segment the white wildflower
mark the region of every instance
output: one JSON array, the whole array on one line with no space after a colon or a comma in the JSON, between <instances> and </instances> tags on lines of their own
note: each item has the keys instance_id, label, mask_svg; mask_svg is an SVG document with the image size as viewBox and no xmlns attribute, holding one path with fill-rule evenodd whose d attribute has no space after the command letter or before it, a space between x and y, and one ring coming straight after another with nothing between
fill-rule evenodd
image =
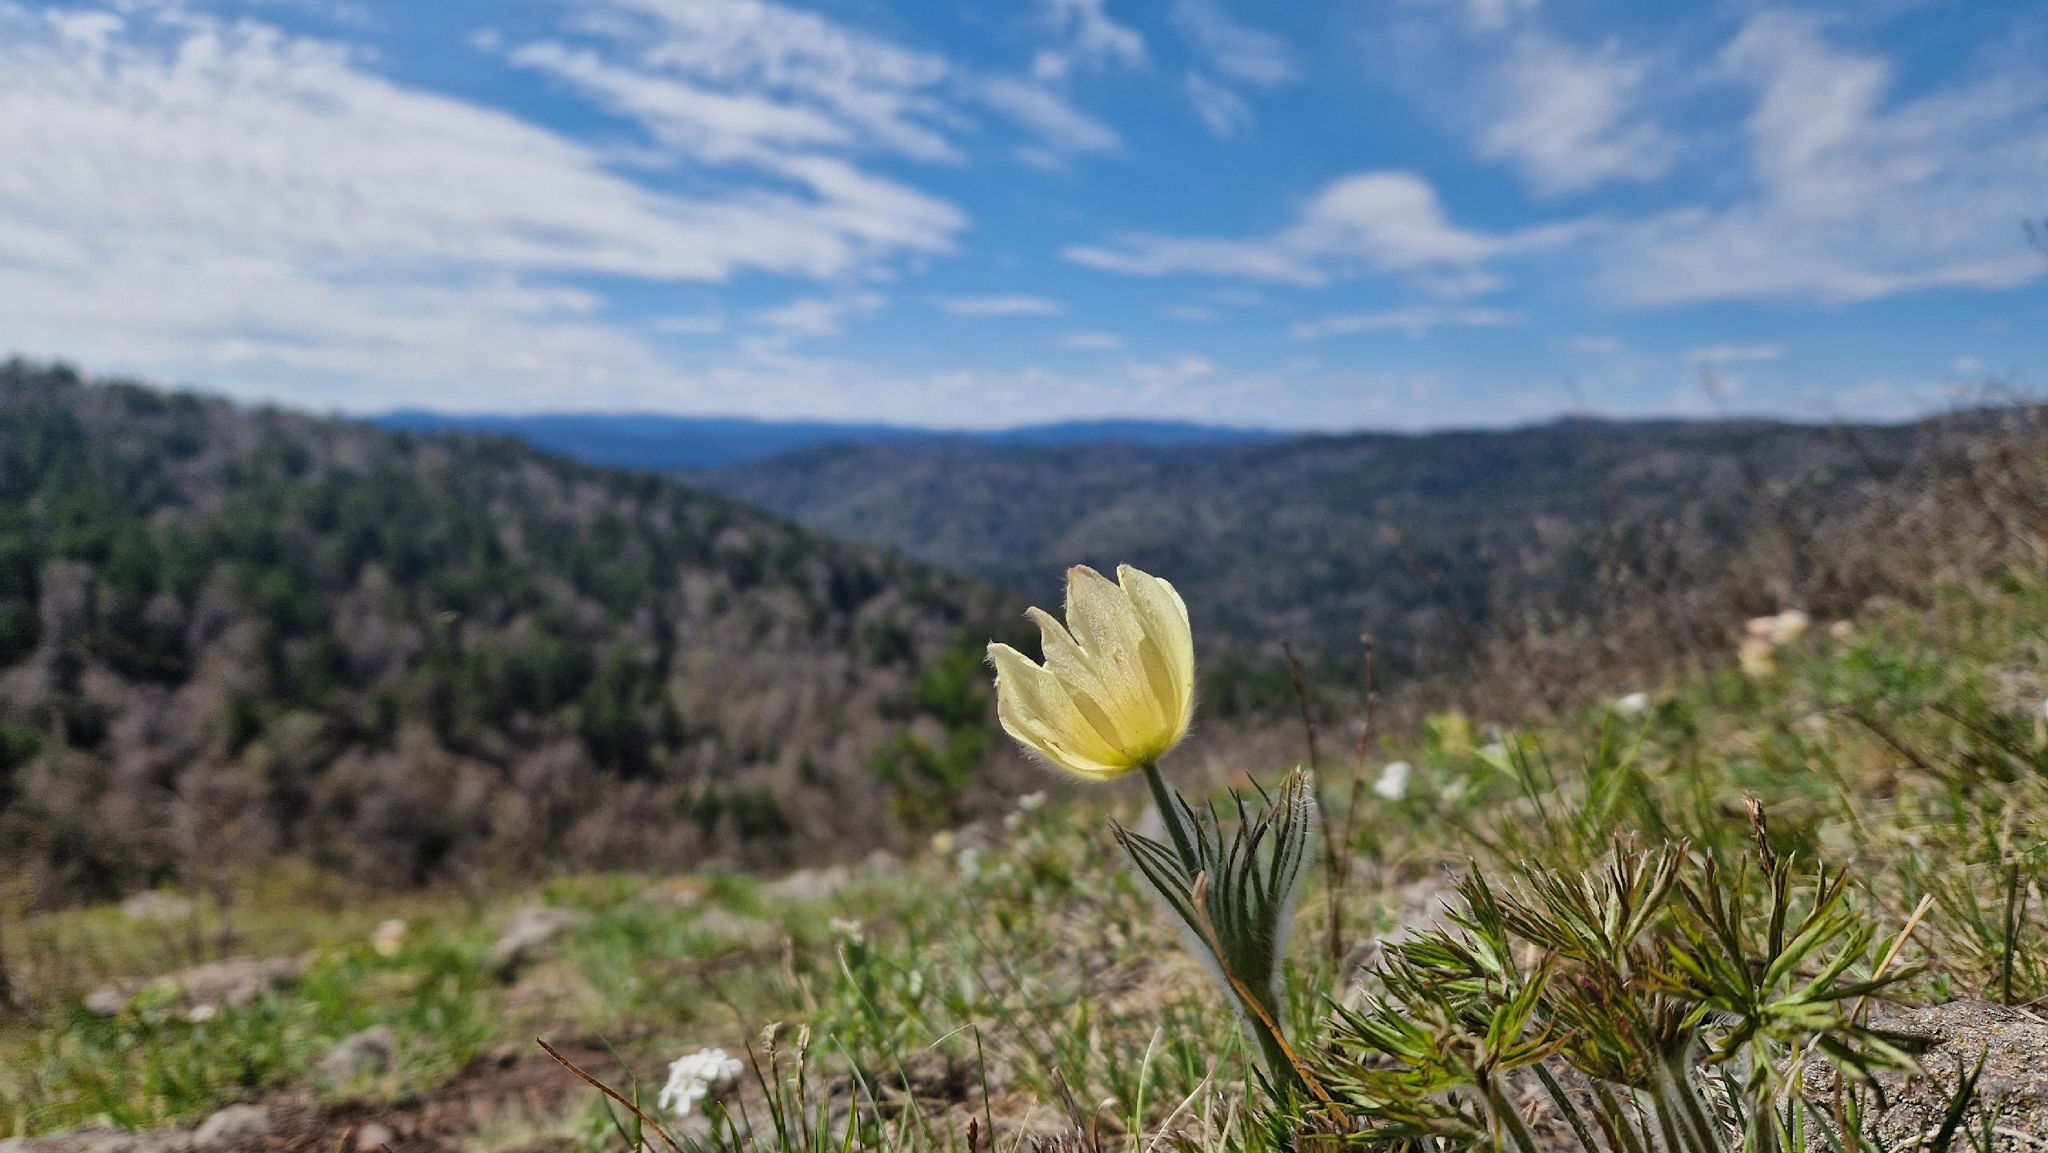
<instances>
[{"instance_id":1,"label":"white wildflower","mask_svg":"<svg viewBox=\"0 0 2048 1153\"><path fill-rule=\"evenodd\" d=\"M372 932L370 940L373 949L378 956L389 959L398 955L403 949L407 936L407 923L401 919L389 919L379 923Z\"/></svg>"},{"instance_id":2,"label":"white wildflower","mask_svg":"<svg viewBox=\"0 0 2048 1153\"><path fill-rule=\"evenodd\" d=\"M1811 618L1806 612L1796 609L1789 609L1779 613L1772 621L1769 637L1774 644L1783 645L1796 641L1807 632L1811 624Z\"/></svg>"},{"instance_id":3,"label":"white wildflower","mask_svg":"<svg viewBox=\"0 0 2048 1153\"><path fill-rule=\"evenodd\" d=\"M969 846L958 850L955 859L955 864L961 874L969 880L978 879L981 874L981 849L976 846Z\"/></svg>"},{"instance_id":4,"label":"white wildflower","mask_svg":"<svg viewBox=\"0 0 2048 1153\"><path fill-rule=\"evenodd\" d=\"M196 1024L208 1022L216 1018L219 1013L219 1008L216 1004L208 1003L201 1003L192 1006L185 1014L185 1020L190 1023Z\"/></svg>"},{"instance_id":5,"label":"white wildflower","mask_svg":"<svg viewBox=\"0 0 2048 1153\"><path fill-rule=\"evenodd\" d=\"M1738 649L1738 662L1743 673L1752 678L1768 678L1777 672L1776 647L1767 637L1749 636L1744 639Z\"/></svg>"},{"instance_id":6,"label":"white wildflower","mask_svg":"<svg viewBox=\"0 0 2048 1153\"><path fill-rule=\"evenodd\" d=\"M828 922L829 929L836 936L846 940L849 944L858 945L865 943L864 927L860 921L852 919L833 917Z\"/></svg>"},{"instance_id":7,"label":"white wildflower","mask_svg":"<svg viewBox=\"0 0 2048 1153\"><path fill-rule=\"evenodd\" d=\"M1613 712L1623 716L1634 716L1644 713L1650 705L1650 698L1648 692L1636 691L1617 698L1613 704Z\"/></svg>"},{"instance_id":8,"label":"white wildflower","mask_svg":"<svg viewBox=\"0 0 2048 1153\"><path fill-rule=\"evenodd\" d=\"M1381 798L1391 801L1400 801L1405 795L1413 767L1406 761L1394 761L1385 765L1372 790Z\"/></svg>"},{"instance_id":9,"label":"white wildflower","mask_svg":"<svg viewBox=\"0 0 2048 1153\"><path fill-rule=\"evenodd\" d=\"M1047 793L1042 790L1022 795L1017 799L1017 808L1024 812L1033 812L1043 808L1047 800Z\"/></svg>"},{"instance_id":10,"label":"white wildflower","mask_svg":"<svg viewBox=\"0 0 2048 1153\"><path fill-rule=\"evenodd\" d=\"M676 1060L670 1066L668 1080L657 1098L659 1107L680 1117L689 1115L704 1098L714 1090L732 1084L744 1070L743 1064L720 1048L705 1048Z\"/></svg>"},{"instance_id":11,"label":"white wildflower","mask_svg":"<svg viewBox=\"0 0 2048 1153\"><path fill-rule=\"evenodd\" d=\"M1854 639L1856 632L1855 627L1852 621L1845 619L1833 622L1828 628L1829 635L1838 642L1846 642Z\"/></svg>"}]
</instances>

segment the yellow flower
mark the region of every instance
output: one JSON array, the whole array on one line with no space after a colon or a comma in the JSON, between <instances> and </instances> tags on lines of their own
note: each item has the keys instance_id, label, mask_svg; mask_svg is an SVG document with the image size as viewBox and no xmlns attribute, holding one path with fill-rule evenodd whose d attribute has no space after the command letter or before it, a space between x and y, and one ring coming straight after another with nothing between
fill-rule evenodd
<instances>
[{"instance_id":1,"label":"yellow flower","mask_svg":"<svg viewBox=\"0 0 2048 1153\"><path fill-rule=\"evenodd\" d=\"M1066 625L1036 607L1027 614L1041 627L1044 664L1033 662L1008 644L990 644L988 655L997 670L998 715L1007 733L1054 765L1088 779L1109 780L1155 762L1183 738L1191 720L1194 701L1194 654L1187 608L1171 584L1126 565L1119 567L1117 584L1085 565L1069 569Z\"/></svg>"}]
</instances>

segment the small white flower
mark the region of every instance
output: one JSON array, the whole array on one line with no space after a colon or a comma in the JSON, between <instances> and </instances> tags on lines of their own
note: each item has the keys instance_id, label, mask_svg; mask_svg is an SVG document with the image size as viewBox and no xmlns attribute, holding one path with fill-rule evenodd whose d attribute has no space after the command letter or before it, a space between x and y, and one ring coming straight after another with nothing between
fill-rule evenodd
<instances>
[{"instance_id":1,"label":"small white flower","mask_svg":"<svg viewBox=\"0 0 2048 1153\"><path fill-rule=\"evenodd\" d=\"M1627 716L1639 715L1648 709L1650 701L1649 693L1638 691L1624 695L1613 702L1613 711L1620 715Z\"/></svg>"},{"instance_id":2,"label":"small white flower","mask_svg":"<svg viewBox=\"0 0 2048 1153\"><path fill-rule=\"evenodd\" d=\"M216 1018L220 1012L217 1005L210 1003L201 1003L191 1007L185 1014L185 1020L190 1023L197 1024L207 1022Z\"/></svg>"},{"instance_id":3,"label":"small white flower","mask_svg":"<svg viewBox=\"0 0 2048 1153\"><path fill-rule=\"evenodd\" d=\"M831 932L851 944L857 945L865 943L864 927L860 921L851 919L834 917L829 920L828 925Z\"/></svg>"},{"instance_id":4,"label":"small white flower","mask_svg":"<svg viewBox=\"0 0 2048 1153\"><path fill-rule=\"evenodd\" d=\"M1756 679L1767 678L1777 673L1776 647L1768 638L1755 636L1745 637L1738 649L1738 662L1743 674Z\"/></svg>"},{"instance_id":5,"label":"small white flower","mask_svg":"<svg viewBox=\"0 0 2048 1153\"><path fill-rule=\"evenodd\" d=\"M668 1081L657 1097L658 1106L680 1117L689 1115L712 1090L731 1084L744 1070L743 1064L720 1048L705 1048L676 1060L670 1065Z\"/></svg>"},{"instance_id":6,"label":"small white flower","mask_svg":"<svg viewBox=\"0 0 2048 1153\"><path fill-rule=\"evenodd\" d=\"M389 959L398 955L403 949L406 941L408 926L403 919L390 919L380 922L374 929L370 939L373 950L381 957Z\"/></svg>"},{"instance_id":7,"label":"small white flower","mask_svg":"<svg viewBox=\"0 0 2048 1153\"><path fill-rule=\"evenodd\" d=\"M1811 618L1806 612L1796 609L1789 609L1781 612L1774 618L1768 634L1771 641L1776 644L1783 645L1796 641L1806 633L1811 625Z\"/></svg>"},{"instance_id":8,"label":"small white flower","mask_svg":"<svg viewBox=\"0 0 2048 1153\"><path fill-rule=\"evenodd\" d=\"M1387 763L1373 787L1373 791L1381 798L1391 801L1400 801L1405 795L1413 768L1406 760Z\"/></svg>"},{"instance_id":9,"label":"small white flower","mask_svg":"<svg viewBox=\"0 0 2048 1153\"><path fill-rule=\"evenodd\" d=\"M981 871L981 850L975 846L969 846L959 850L955 858L956 867L964 877L971 880L979 878Z\"/></svg>"},{"instance_id":10,"label":"small white flower","mask_svg":"<svg viewBox=\"0 0 2048 1153\"><path fill-rule=\"evenodd\" d=\"M1041 809L1047 801L1047 793L1043 791L1038 791L1021 795L1017 800L1017 809L1026 812L1032 812Z\"/></svg>"},{"instance_id":11,"label":"small white flower","mask_svg":"<svg viewBox=\"0 0 2048 1153\"><path fill-rule=\"evenodd\" d=\"M1829 635L1838 642L1846 642L1854 639L1856 632L1854 624L1851 620L1844 619L1833 622L1828 629Z\"/></svg>"}]
</instances>

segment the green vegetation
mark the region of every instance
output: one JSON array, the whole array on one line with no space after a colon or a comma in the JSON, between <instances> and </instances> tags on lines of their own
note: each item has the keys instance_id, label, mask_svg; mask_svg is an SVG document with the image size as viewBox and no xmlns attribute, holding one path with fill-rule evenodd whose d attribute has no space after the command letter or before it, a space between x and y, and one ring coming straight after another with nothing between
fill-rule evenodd
<instances>
[{"instance_id":1,"label":"green vegetation","mask_svg":"<svg viewBox=\"0 0 2048 1153\"><path fill-rule=\"evenodd\" d=\"M1314 862L1281 973L1278 1022L1336 1111L1310 1094L1262 1092L1259 1051L1103 826L1104 812L1080 799L954 833L952 848L902 869L856 869L843 887L731 877L594 875L481 897L417 896L403 913L370 899L318 928L284 914L300 897L251 895L234 905L242 952L311 950L315 963L302 983L198 1026L151 1019L147 1007L105 1021L80 1014L76 998L102 976L161 971L182 936L170 931L154 956L146 928L109 910L39 914L5 928L27 1014L0 1037L0 1131L45 1130L105 1115L138 1122L193 1121L215 1106L289 1084L397 1109L472 1052L521 1051L538 1034L596 1064L599 1035L617 1045L626 1068L593 1068L688 1144L749 1131L752 1148L944 1148L987 1148L1134 1148L1143 1134L1191 1149L1317 1148L1340 1127L1359 1130L1345 1143L1409 1149L1610 1147L1604 1126L1625 1119L1657 1149L1853 1149L1882 1112L1854 1074L1904 1065L1914 1046L1872 1028L1874 1007L1976 998L2022 1007L2048 995L2048 718L2048 581L2018 569L1990 582L1942 585L1920 605L1885 607L1780 647L1771 676L1722 671L1608 692L1647 691L1646 707L1604 705L1525 728L1490 728L1447 716L1355 765L1324 766L1322 804L1345 849L1336 951L1327 941L1328 891ZM592 914L508 987L479 977L493 931L534 900ZM652 1103L665 1061L707 1044L750 1056L748 1073L695 1119L657 1115ZM341 1031L388 1022L417 1059L373 1085L322 1088L309 1063ZM640 1123L562 1070L548 1130L591 1148L621 1148ZM369 923L391 914L431 927L388 961L365 949ZM1398 756L1414 766L1395 798L1375 794L1381 764ZM1957 1113L1944 1138L1959 1149L1983 1139L1982 1116ZM1793 1059L1831 1066L1840 1087L1821 1092ZM1128 823L1140 796L1093 793ZM1183 754L1165 766L1177 787L1199 792ZM202 1042L220 1064L190 1063Z\"/></svg>"},{"instance_id":2,"label":"green vegetation","mask_svg":"<svg viewBox=\"0 0 2048 1153\"><path fill-rule=\"evenodd\" d=\"M818 536L664 479L581 468L507 442L435 441L121 384L85 384L69 369L0 364L0 834L12 863L31 867L40 903L111 894L169 879L204 887L223 869L283 853L386 885L475 879L533 869L539 842L553 864L683 863L711 856L758 864L867 849L897 836L870 764L932 715L943 730L950 810L964 803L960 772L983 762L991 720L985 698L929 687L958 676L956 634L985 630L1000 599L981 587Z\"/></svg>"}]
</instances>

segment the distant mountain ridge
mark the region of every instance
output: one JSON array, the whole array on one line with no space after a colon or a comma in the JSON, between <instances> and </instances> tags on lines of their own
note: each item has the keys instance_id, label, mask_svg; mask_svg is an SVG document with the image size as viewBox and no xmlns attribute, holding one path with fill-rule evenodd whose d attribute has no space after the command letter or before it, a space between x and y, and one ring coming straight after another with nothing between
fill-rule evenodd
<instances>
[{"instance_id":1,"label":"distant mountain ridge","mask_svg":"<svg viewBox=\"0 0 2048 1153\"><path fill-rule=\"evenodd\" d=\"M1467 707L1490 713L1510 694L1543 705L1590 684L1664 662L1726 659L1743 618L1800 606L1817 614L1853 612L1865 597L1923 588L1931 573L1973 571L1967 558L2014 546L2006 521L2039 515L2025 504L1995 512L1985 492L2024 491L2042 475L2039 463L1984 477L1989 451L2015 452L1999 426L2039 420L2034 410L1988 411L1897 425L1822 426L1753 420L1635 422L1579 419L1501 430L1315 435L1251 443L1100 450L1081 444L994 451L963 443L827 445L692 474L691 481L830 533L982 577L1041 604L1054 597L1065 565L1133 563L1173 580L1191 605L1206 667L1205 700L1215 708L1284 706L1290 695L1278 644L1290 639L1320 682L1354 691L1362 672L1361 634L1372 634L1383 685L1435 680L1432 700L1470 691Z\"/></svg>"},{"instance_id":2,"label":"distant mountain ridge","mask_svg":"<svg viewBox=\"0 0 2048 1153\"><path fill-rule=\"evenodd\" d=\"M388 430L421 433L467 433L510 436L589 465L661 471L724 467L827 445L909 444L1048 447L1089 444L1123 444L1156 447L1254 443L1284 438L1281 432L1180 422L1121 419L1075 421L993 430L926 428L891 424L769 420L735 417L703 417L648 413L451 414L425 410L400 410L370 418L371 423Z\"/></svg>"}]
</instances>

